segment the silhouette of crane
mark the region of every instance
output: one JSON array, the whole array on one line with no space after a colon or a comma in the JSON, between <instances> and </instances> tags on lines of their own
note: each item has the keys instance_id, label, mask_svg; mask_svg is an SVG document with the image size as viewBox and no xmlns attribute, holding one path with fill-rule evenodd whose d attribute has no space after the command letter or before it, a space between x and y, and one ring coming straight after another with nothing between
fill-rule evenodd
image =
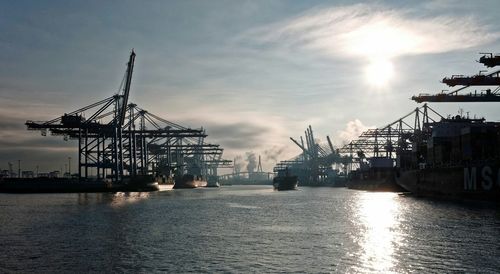
<instances>
[{"instance_id":1,"label":"silhouette of crane","mask_svg":"<svg viewBox=\"0 0 500 274\"><path fill-rule=\"evenodd\" d=\"M444 92L432 95L430 94L420 94L412 97L411 99L419 103L426 102L500 102L500 69L483 75L483 71L476 75L472 76L454 75L448 78L445 77L442 82L452 87L458 85L463 87L447 93ZM500 56L489 53L485 54L478 61L488 67L500 66ZM483 92L478 92L476 91L467 93L461 92L464 90L472 86L498 86L494 89L487 89Z\"/></svg>"}]
</instances>

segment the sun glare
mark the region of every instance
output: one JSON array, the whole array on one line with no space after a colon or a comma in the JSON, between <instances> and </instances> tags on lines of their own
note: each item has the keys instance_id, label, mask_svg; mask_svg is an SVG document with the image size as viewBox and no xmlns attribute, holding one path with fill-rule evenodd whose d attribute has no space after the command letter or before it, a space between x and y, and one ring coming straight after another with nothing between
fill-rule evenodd
<instances>
[{"instance_id":1,"label":"sun glare","mask_svg":"<svg viewBox=\"0 0 500 274\"><path fill-rule=\"evenodd\" d=\"M395 25L392 21L388 19L378 18L378 20L362 26L355 29L345 36L345 44L348 48L347 53L366 57L368 62L364 69L366 78L369 85L380 89L387 86L389 82L395 73L394 66L391 60L405 53L415 51L422 42L422 38L413 31L407 28Z\"/></svg>"},{"instance_id":2,"label":"sun glare","mask_svg":"<svg viewBox=\"0 0 500 274\"><path fill-rule=\"evenodd\" d=\"M361 243L364 253L360 256L365 268L376 270L373 272L382 273L389 273L394 267L394 250L400 241L397 230L400 225L397 216L399 213L399 205L393 193L364 193L359 200L358 214L359 222L364 228L364 237Z\"/></svg>"},{"instance_id":3,"label":"sun glare","mask_svg":"<svg viewBox=\"0 0 500 274\"><path fill-rule=\"evenodd\" d=\"M369 63L365 69L365 73L368 83L373 86L379 88L386 86L389 81L390 81L394 74L394 68L392 62L388 59L376 59L378 60L373 60Z\"/></svg>"}]
</instances>

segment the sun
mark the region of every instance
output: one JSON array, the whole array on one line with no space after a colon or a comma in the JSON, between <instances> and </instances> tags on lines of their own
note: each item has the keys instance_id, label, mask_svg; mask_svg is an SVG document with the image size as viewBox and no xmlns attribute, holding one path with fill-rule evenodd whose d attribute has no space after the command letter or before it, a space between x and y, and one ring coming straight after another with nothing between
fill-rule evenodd
<instances>
[{"instance_id":1,"label":"sun","mask_svg":"<svg viewBox=\"0 0 500 274\"><path fill-rule=\"evenodd\" d=\"M385 87L389 82L392 78L394 74L394 67L392 62L388 59L382 58L377 58L379 59L374 59L366 66L365 71L365 75L367 80L370 85L379 88Z\"/></svg>"},{"instance_id":2,"label":"sun","mask_svg":"<svg viewBox=\"0 0 500 274\"><path fill-rule=\"evenodd\" d=\"M364 57L366 64L364 68L367 84L380 90L387 86L396 73L392 60L408 52L412 52L417 50L417 46L421 44L421 40L418 35L404 27L399 26L387 18L379 18L373 22L367 23L359 27L354 29L345 35L345 44L347 48L346 52L354 56Z\"/></svg>"}]
</instances>

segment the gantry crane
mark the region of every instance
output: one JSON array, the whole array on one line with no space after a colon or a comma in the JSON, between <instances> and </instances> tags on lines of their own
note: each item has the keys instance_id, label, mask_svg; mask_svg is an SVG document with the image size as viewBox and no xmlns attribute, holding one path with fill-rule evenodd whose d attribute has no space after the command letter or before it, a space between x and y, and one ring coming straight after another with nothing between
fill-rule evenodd
<instances>
[{"instance_id":1,"label":"gantry crane","mask_svg":"<svg viewBox=\"0 0 500 274\"><path fill-rule=\"evenodd\" d=\"M291 159L277 163L273 170L274 172L278 172L285 170L285 169L292 170L294 175L297 175L302 185L319 185L329 181L333 184L335 174L332 165L339 163L339 159L338 151L334 148L328 135L327 138L327 144L320 144L315 140L313 131L311 126L309 125L304 132L305 142L302 136L300 138L300 142L290 136L290 140L302 150L302 153Z\"/></svg>"},{"instance_id":2,"label":"gantry crane","mask_svg":"<svg viewBox=\"0 0 500 274\"><path fill-rule=\"evenodd\" d=\"M500 69L492 72L484 74L483 71L476 75L472 76L454 75L449 78L444 78L442 82L452 87L458 85L462 87L450 92L444 92L432 95L428 94L420 94L411 98L413 100L419 103L426 102L500 102ZM488 67L500 66L500 56L491 54L492 53L484 54L478 61ZM472 86L497 86L492 90L490 87L483 92L478 92L476 91L467 93L461 92L464 90Z\"/></svg>"},{"instance_id":3,"label":"gantry crane","mask_svg":"<svg viewBox=\"0 0 500 274\"><path fill-rule=\"evenodd\" d=\"M60 135L67 139L78 139L78 170L79 178L88 178L90 170L95 169L98 180L108 178L119 182L124 176L155 175L166 167L169 171L172 166L192 168L189 164L198 166L201 173L206 172L206 168L222 165L227 165L229 161L221 159L223 149L209 150L219 146L204 143L205 133L203 129L193 129L184 127L166 120L139 107L133 103L129 103L129 97L136 54L132 49L128 63L125 75L120 88L120 93L95 103L63 115L52 120L43 122L33 121L26 121L29 130L40 130L45 137L48 131L53 135ZM210 160L210 163L203 162Z\"/></svg>"},{"instance_id":4,"label":"gantry crane","mask_svg":"<svg viewBox=\"0 0 500 274\"><path fill-rule=\"evenodd\" d=\"M396 161L396 156L406 151L411 150L412 145L416 143L417 139L425 139L430 132L429 125L436 122L444 117L426 104L417 108L409 113L390 123L382 127L365 130L357 139L353 140L339 149L340 155L347 156L350 160L349 167L349 171L359 168L371 159L386 159L392 161Z\"/></svg>"}]
</instances>

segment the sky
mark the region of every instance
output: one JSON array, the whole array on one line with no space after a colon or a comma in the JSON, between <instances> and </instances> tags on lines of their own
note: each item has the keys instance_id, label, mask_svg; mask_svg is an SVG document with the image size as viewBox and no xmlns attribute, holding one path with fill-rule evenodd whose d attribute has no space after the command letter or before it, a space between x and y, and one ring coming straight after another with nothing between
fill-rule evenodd
<instances>
[{"instance_id":1,"label":"sky","mask_svg":"<svg viewBox=\"0 0 500 274\"><path fill-rule=\"evenodd\" d=\"M192 128L205 127L209 142L220 144L224 149L224 158L229 159L251 152L262 156L264 169L270 171L277 160L286 160L301 152L288 138L299 138L310 124L317 138L325 141L328 134L338 147L370 127L382 126L397 119L419 105L409 97L419 93L436 93L449 88L439 82L443 77L458 74L472 75L485 68L476 62L480 52L500 52L500 1L471 1L444 0L424 1L298 1L288 0L136 1L20 1L0 1L0 160L0 169L8 169L8 162L16 163L21 160L23 169L32 170L38 165L41 171L63 169L68 157L77 158L75 141L66 141L56 136L41 136L39 132L26 130L25 120L46 121L118 93L130 50L134 48L137 55L132 83L130 100L141 107L166 119ZM500 112L494 103L431 103L432 108L445 115L458 113L459 109L495 121L500 121Z\"/></svg>"}]
</instances>

